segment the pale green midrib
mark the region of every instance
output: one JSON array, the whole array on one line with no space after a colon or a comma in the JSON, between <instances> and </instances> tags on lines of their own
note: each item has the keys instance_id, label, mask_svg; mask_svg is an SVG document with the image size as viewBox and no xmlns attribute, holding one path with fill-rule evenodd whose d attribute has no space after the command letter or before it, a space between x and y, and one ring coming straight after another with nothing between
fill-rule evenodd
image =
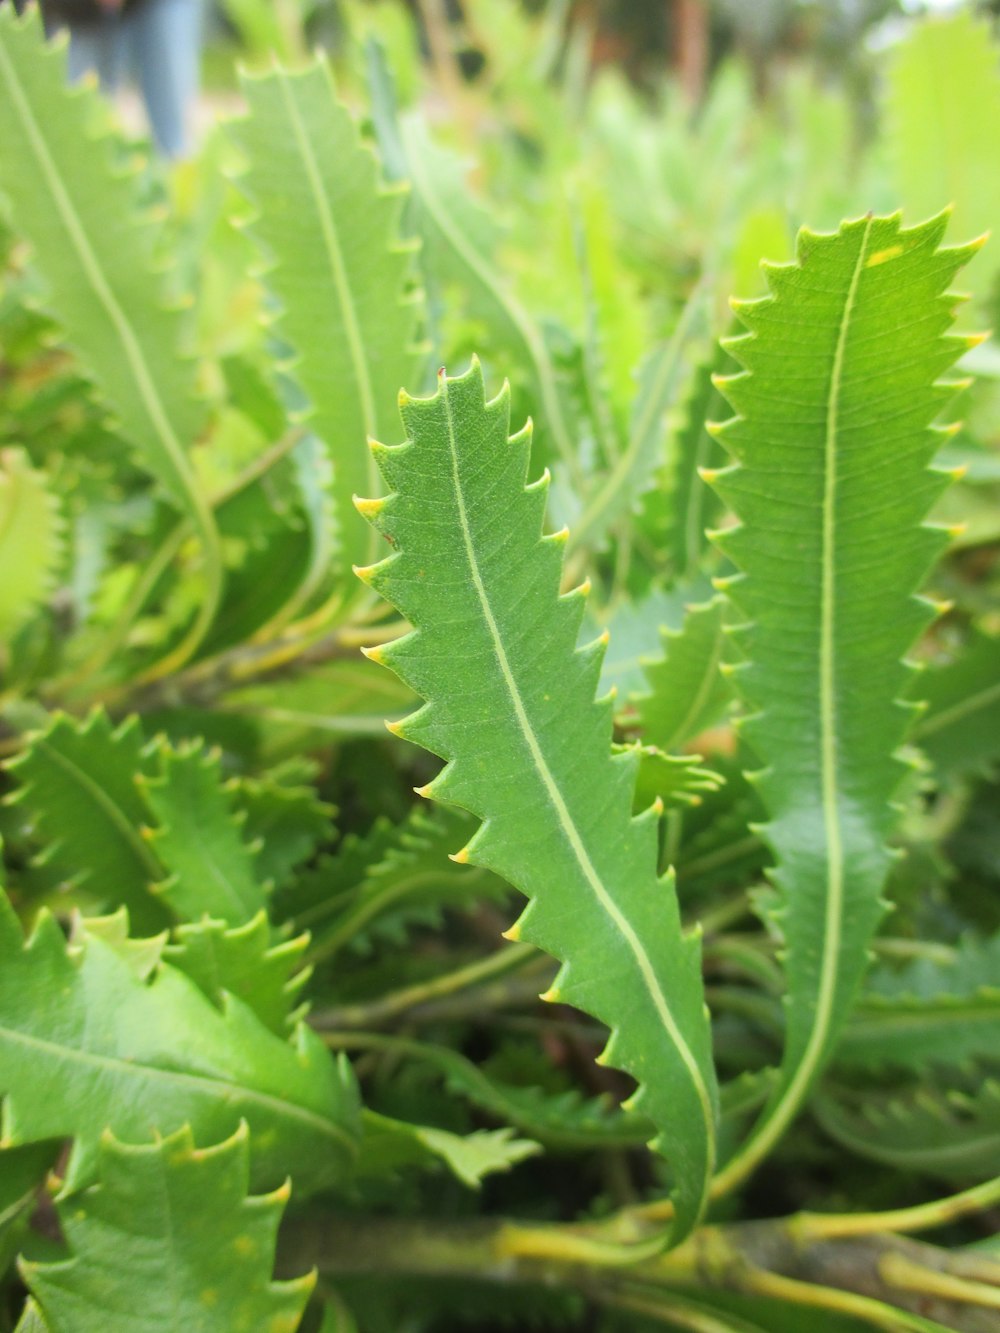
<instances>
[{"instance_id":1,"label":"pale green midrib","mask_svg":"<svg viewBox=\"0 0 1000 1333\"><path fill-rule=\"evenodd\" d=\"M81 787L96 805L102 810L130 848L144 870L154 882L160 880L164 872L121 809L108 795L104 789L70 759L64 755L47 740L36 741L36 748L45 754L52 762Z\"/></svg>"},{"instance_id":2,"label":"pale green midrib","mask_svg":"<svg viewBox=\"0 0 1000 1333\"><path fill-rule=\"evenodd\" d=\"M925 738L961 719L986 707L1000 699L1000 681L995 685L976 692L957 703L930 716L923 722L918 724L911 735L918 744Z\"/></svg>"},{"instance_id":3,"label":"pale green midrib","mask_svg":"<svg viewBox=\"0 0 1000 1333\"><path fill-rule=\"evenodd\" d=\"M519 729L565 838L596 901L622 937L634 958L640 975L658 1016L678 1052L690 1078L700 1104L705 1127L708 1160L698 1214L703 1210L715 1156L715 1126L711 1100L699 1066L676 1022L660 986L651 960L636 932L603 885L534 732L509 661L481 573L470 529L458 461L458 453L447 379L441 376L441 392L447 425L454 491L463 544L477 598L490 635L495 656L515 713Z\"/></svg>"},{"instance_id":4,"label":"pale green midrib","mask_svg":"<svg viewBox=\"0 0 1000 1333\"><path fill-rule=\"evenodd\" d=\"M931 1148L909 1147L894 1148L890 1145L879 1145L878 1151L896 1166L917 1166L927 1160L928 1154L933 1154L934 1163L951 1159L961 1161L971 1151L979 1151L995 1142L1000 1144L1000 1131L994 1131L984 1128L974 1137L961 1142L944 1145L935 1145ZM865 1150L871 1151L870 1141L838 1122L836 1130L837 1137L864 1154Z\"/></svg>"},{"instance_id":5,"label":"pale green midrib","mask_svg":"<svg viewBox=\"0 0 1000 1333\"><path fill-rule=\"evenodd\" d=\"M345 1145L352 1154L355 1147L349 1135L340 1126L305 1108L279 1098L223 1079L159 1068L116 1057L79 1050L4 1026L0 1026L0 1038L42 1055L48 1055L58 1060L125 1075L173 1085L188 1086L211 1095L218 1104L225 1103L235 1090L242 1099L292 1120L298 1121Z\"/></svg>"},{"instance_id":6,"label":"pale green midrib","mask_svg":"<svg viewBox=\"0 0 1000 1333\"><path fill-rule=\"evenodd\" d=\"M280 74L278 80L316 209L332 276L343 316L353 377L358 391L365 433L373 439L378 433L374 396L360 323L332 209L324 187L322 176L297 105L290 91L290 79ZM377 490L377 470L371 457L369 461L370 494Z\"/></svg>"},{"instance_id":7,"label":"pale green midrib","mask_svg":"<svg viewBox=\"0 0 1000 1333\"><path fill-rule=\"evenodd\" d=\"M107 282L97 258L82 227L45 142L3 43L0 41L0 63L27 134L28 140L55 201L62 221L75 247L83 269L118 335L135 378L144 407L175 471L186 499L197 519L203 537L214 526L201 502L194 476L183 448L177 438L161 401L138 340L127 317Z\"/></svg>"},{"instance_id":8,"label":"pale green midrib","mask_svg":"<svg viewBox=\"0 0 1000 1333\"><path fill-rule=\"evenodd\" d=\"M710 657L705 667L703 677L695 696L686 714L662 747L665 751L670 751L677 744L686 739L690 728L705 704L716 684L718 668L724 645L724 637L720 626Z\"/></svg>"},{"instance_id":9,"label":"pale green midrib","mask_svg":"<svg viewBox=\"0 0 1000 1333\"><path fill-rule=\"evenodd\" d=\"M692 296L680 318L666 350L639 420L631 432L627 446L620 454L609 474L595 478L591 498L571 530L567 549L574 550L584 543L584 537L613 502L617 500L657 419L663 415L665 410L657 406L665 385L673 376L678 367L682 349L686 341L697 307Z\"/></svg>"},{"instance_id":10,"label":"pale green midrib","mask_svg":"<svg viewBox=\"0 0 1000 1333\"><path fill-rule=\"evenodd\" d=\"M951 1026L954 1021L960 1020L964 1023L993 1024L1000 1018L1000 997L996 991L978 996L939 997L922 1002L928 1007L916 1011L910 1010L901 1012L888 1005L885 1010L875 1007L863 1010L846 1026L843 1039L846 1050L851 1042L868 1042L896 1032L933 1029L936 1033ZM946 1008L942 1003L945 999L949 1002Z\"/></svg>"},{"instance_id":11,"label":"pale green midrib","mask_svg":"<svg viewBox=\"0 0 1000 1333\"><path fill-rule=\"evenodd\" d=\"M845 885L843 844L838 811L838 764L836 722L835 635L836 577L834 563L836 551L836 531L838 412L846 344L873 223L870 217L862 235L839 326L828 395L823 461L824 485L822 504L819 681L821 793L826 859L825 916L818 991L812 1026L801 1057L789 1082L746 1144L715 1182L715 1194L743 1178L767 1153L792 1121L825 1055L832 1025L836 995Z\"/></svg>"},{"instance_id":12,"label":"pale green midrib","mask_svg":"<svg viewBox=\"0 0 1000 1333\"><path fill-rule=\"evenodd\" d=\"M554 370L545 344L528 314L514 296L501 289L475 249L466 242L465 238L438 203L419 162L419 153L410 153L407 160L410 173L419 191L420 198L449 243L476 278L491 294L501 308L505 311L521 337L533 363L544 409L560 455L577 484L582 480L579 464L564 421L561 405L554 384Z\"/></svg>"}]
</instances>

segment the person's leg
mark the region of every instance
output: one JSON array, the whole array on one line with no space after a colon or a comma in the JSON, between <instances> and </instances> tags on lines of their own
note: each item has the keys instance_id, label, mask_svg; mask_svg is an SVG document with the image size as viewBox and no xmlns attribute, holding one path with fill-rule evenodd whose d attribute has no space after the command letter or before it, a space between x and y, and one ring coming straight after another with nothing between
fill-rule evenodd
<instances>
[{"instance_id":1,"label":"person's leg","mask_svg":"<svg viewBox=\"0 0 1000 1333\"><path fill-rule=\"evenodd\" d=\"M201 0L145 0L127 15L125 22L132 59L156 143L165 156L175 158L184 156L191 148L191 123L198 90L201 40Z\"/></svg>"},{"instance_id":2,"label":"person's leg","mask_svg":"<svg viewBox=\"0 0 1000 1333\"><path fill-rule=\"evenodd\" d=\"M67 69L70 82L75 83L91 71L97 74L102 89L111 94L117 91L121 79L124 53L122 22L117 15L110 14L95 21L71 25Z\"/></svg>"}]
</instances>

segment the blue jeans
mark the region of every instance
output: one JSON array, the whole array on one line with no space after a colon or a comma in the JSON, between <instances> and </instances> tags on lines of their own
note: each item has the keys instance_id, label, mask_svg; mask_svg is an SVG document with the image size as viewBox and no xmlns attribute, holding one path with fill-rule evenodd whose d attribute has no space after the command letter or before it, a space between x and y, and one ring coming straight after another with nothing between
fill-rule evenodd
<instances>
[{"instance_id":1,"label":"blue jeans","mask_svg":"<svg viewBox=\"0 0 1000 1333\"><path fill-rule=\"evenodd\" d=\"M106 14L96 22L71 26L68 71L72 82L91 70L97 73L102 87L110 93L117 89L125 73L134 73L141 90L155 141L163 155L174 159L186 155L191 149L191 117L198 92L201 31L201 0L145 0L126 15Z\"/></svg>"}]
</instances>

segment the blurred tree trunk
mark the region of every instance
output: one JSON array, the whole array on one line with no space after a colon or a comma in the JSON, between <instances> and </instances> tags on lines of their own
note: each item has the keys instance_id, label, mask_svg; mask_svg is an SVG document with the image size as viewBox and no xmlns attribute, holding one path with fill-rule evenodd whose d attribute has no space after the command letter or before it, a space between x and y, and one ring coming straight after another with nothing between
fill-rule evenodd
<instances>
[{"instance_id":1,"label":"blurred tree trunk","mask_svg":"<svg viewBox=\"0 0 1000 1333\"><path fill-rule=\"evenodd\" d=\"M704 91L708 68L709 52L709 18L706 0L668 0L674 35L674 59L681 85L690 104L695 107L700 101Z\"/></svg>"}]
</instances>

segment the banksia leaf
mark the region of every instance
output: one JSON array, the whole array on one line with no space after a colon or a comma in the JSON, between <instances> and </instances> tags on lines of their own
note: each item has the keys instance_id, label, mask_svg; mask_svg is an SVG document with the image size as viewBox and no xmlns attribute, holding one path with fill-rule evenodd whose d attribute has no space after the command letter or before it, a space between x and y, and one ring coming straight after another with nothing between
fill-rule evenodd
<instances>
[{"instance_id":1,"label":"banksia leaf","mask_svg":"<svg viewBox=\"0 0 1000 1333\"><path fill-rule=\"evenodd\" d=\"M720 671L724 653L724 600L718 596L707 603L688 608L682 630L662 630L663 656L659 660L643 659L642 665L650 691L633 699L643 740L668 752L676 752L688 741L720 719L731 699L731 689Z\"/></svg>"},{"instance_id":2,"label":"banksia leaf","mask_svg":"<svg viewBox=\"0 0 1000 1333\"><path fill-rule=\"evenodd\" d=\"M7 765L20 785L11 798L21 804L32 821L45 878L56 885L79 888L99 904L126 905L139 930L156 929L167 923L168 914L149 892L152 883L162 878L163 870L140 831L150 817L136 780L149 761L144 753L145 740L137 718L130 718L115 730L104 712L96 709L84 722L57 713L46 731L31 738L25 751Z\"/></svg>"},{"instance_id":3,"label":"banksia leaf","mask_svg":"<svg viewBox=\"0 0 1000 1333\"><path fill-rule=\"evenodd\" d=\"M164 742L160 743L153 776L140 775L140 786L158 825L147 837L169 877L156 890L181 920L196 921L206 916L232 925L244 925L265 908L265 895L255 871L253 850L242 838L239 815L234 810L230 794L223 785L220 756L197 743L187 744L176 750Z\"/></svg>"},{"instance_id":4,"label":"banksia leaf","mask_svg":"<svg viewBox=\"0 0 1000 1333\"><path fill-rule=\"evenodd\" d=\"M229 928L222 921L208 920L183 924L175 929L173 942L164 949L164 958L174 967L188 975L219 1008L225 1010L225 994L233 994L249 1007L266 1027L280 1036L286 1036L291 1022L300 1012L296 1005L298 993L309 977L309 970L301 968L301 958L308 944L308 936L301 936L274 944L266 914L262 911L246 925Z\"/></svg>"},{"instance_id":5,"label":"banksia leaf","mask_svg":"<svg viewBox=\"0 0 1000 1333\"><path fill-rule=\"evenodd\" d=\"M69 1137L74 1143L66 1174L68 1190L87 1183L96 1169L100 1137L107 1130L130 1141L148 1141L154 1133L171 1133L188 1123L198 1141L211 1142L234 1133L241 1119L250 1126L252 1174L258 1185L272 1189L292 1174L298 1188L319 1188L341 1179L357 1143L357 1109L354 1082L311 1032L300 1026L290 1042L277 1038L239 1000L226 996L221 1013L188 977L165 964L144 984L128 960L103 939L87 936L69 948L54 918L44 911L27 942L6 897L0 895L0 1092L3 1102L2 1139L11 1143Z\"/></svg>"},{"instance_id":6,"label":"banksia leaf","mask_svg":"<svg viewBox=\"0 0 1000 1333\"><path fill-rule=\"evenodd\" d=\"M55 497L49 492L47 477L32 467L23 450L11 448L0 452L0 567L4 572L0 593L0 641L8 640L42 601L48 589L61 546L60 522Z\"/></svg>"},{"instance_id":7,"label":"banksia leaf","mask_svg":"<svg viewBox=\"0 0 1000 1333\"><path fill-rule=\"evenodd\" d=\"M747 662L734 675L749 710L742 733L765 767L756 780L769 821L760 832L774 853L775 920L785 942L787 1034L782 1076L759 1131L728 1177L736 1180L786 1128L831 1054L867 966L869 943L885 908L881 895L892 855L886 844L895 817L891 802L904 767L896 753L914 709L901 702L912 673L903 658L936 610L914 593L947 536L923 521L948 478L929 466L944 433L931 425L952 392L938 380L970 342L947 334L956 300L946 292L975 246L939 250L945 217L906 230L897 216L845 223L834 236L801 232L796 263L767 270L772 295L736 308L750 332L727 345L746 370L721 384L738 416L716 431L738 462L712 479L741 522L716 540L743 572L724 586L748 623L737 632Z\"/></svg>"},{"instance_id":8,"label":"banksia leaf","mask_svg":"<svg viewBox=\"0 0 1000 1333\"><path fill-rule=\"evenodd\" d=\"M365 1110L363 1117L365 1132L361 1155L356 1165L356 1174L362 1179L395 1174L401 1167L437 1168L444 1164L467 1188L478 1189L485 1175L508 1171L516 1164L541 1152L540 1146L532 1141L515 1138L515 1129L480 1130L464 1136L434 1127L410 1123Z\"/></svg>"},{"instance_id":9,"label":"banksia leaf","mask_svg":"<svg viewBox=\"0 0 1000 1333\"><path fill-rule=\"evenodd\" d=\"M547 478L526 487L530 431L508 438L508 393L486 404L478 362L461 378L439 377L438 392L427 400L401 399L408 442L396 448L373 447L393 495L358 505L395 548L393 555L360 575L409 619L414 632L368 654L394 670L428 702L393 730L449 761L423 794L467 809L485 822L456 858L492 869L524 892L530 903L510 935L535 943L563 963L547 999L571 1003L602 1020L612 1031L603 1060L630 1072L640 1084L631 1102L657 1128L656 1146L668 1156L674 1173L675 1240L687 1234L702 1213L714 1160L716 1092L700 972L700 941L682 933L672 882L657 879L657 821L655 808L634 819L631 810L638 757L633 750L611 755L611 699L594 702L604 643L575 648L586 598L582 589L559 596L564 536L541 537Z\"/></svg>"},{"instance_id":10,"label":"banksia leaf","mask_svg":"<svg viewBox=\"0 0 1000 1333\"><path fill-rule=\"evenodd\" d=\"M196 1147L189 1127L147 1146L124 1145L108 1134L102 1139L98 1183L58 1205L61 1226L72 1257L62 1262L25 1264L22 1270L52 1333L103 1333L114 1327L149 1333L171 1328L204 1333L295 1333L314 1281L310 1276L277 1283L272 1278L277 1230L289 1193L287 1185L266 1196L249 1196L249 1154L247 1126L241 1125L230 1139L214 1146Z\"/></svg>"},{"instance_id":11,"label":"banksia leaf","mask_svg":"<svg viewBox=\"0 0 1000 1333\"><path fill-rule=\"evenodd\" d=\"M106 128L92 129L104 115L95 90L67 85L63 50L43 44L41 17L34 7L21 19L6 4L0 10L0 120L7 129L0 140L0 194L7 199L15 229L30 243L35 264L44 277L52 309L86 370L114 412L120 432L135 447L137 458L176 508L189 519L205 550L207 592L196 625L199 634L208 628L222 589L222 565L216 526L196 479L188 451L205 427L206 411L195 395L195 363L181 356L182 315L165 302L160 227L140 212L140 193L134 172L122 171L117 159L121 148Z\"/></svg>"},{"instance_id":12,"label":"banksia leaf","mask_svg":"<svg viewBox=\"0 0 1000 1333\"><path fill-rule=\"evenodd\" d=\"M363 144L349 111L337 100L329 68L323 59L294 75L278 70L242 80L251 115L233 129L249 160L241 184L258 209L249 231L265 255L264 284L280 303L276 329L294 351L288 372L310 399L309 426L329 448L334 465L333 491L343 553L349 561L371 558L371 534L353 510L351 495L371 488L374 478L365 440L386 430L399 384L414 378L421 358L416 349L421 308L412 291L413 249L399 242L401 191L382 186L374 154Z\"/></svg>"}]
</instances>

